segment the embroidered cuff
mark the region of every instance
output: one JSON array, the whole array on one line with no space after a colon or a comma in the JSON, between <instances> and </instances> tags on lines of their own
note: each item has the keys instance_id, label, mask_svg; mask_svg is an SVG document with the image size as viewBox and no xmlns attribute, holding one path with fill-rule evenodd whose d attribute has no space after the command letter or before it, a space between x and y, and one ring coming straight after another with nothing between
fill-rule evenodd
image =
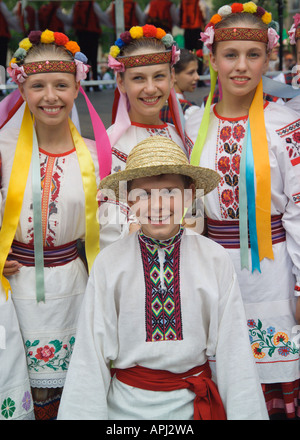
<instances>
[{"instance_id":1,"label":"embroidered cuff","mask_svg":"<svg viewBox=\"0 0 300 440\"><path fill-rule=\"evenodd\" d=\"M298 297L300 296L300 288L299 284L296 284L294 288L294 294L297 298Z\"/></svg>"}]
</instances>

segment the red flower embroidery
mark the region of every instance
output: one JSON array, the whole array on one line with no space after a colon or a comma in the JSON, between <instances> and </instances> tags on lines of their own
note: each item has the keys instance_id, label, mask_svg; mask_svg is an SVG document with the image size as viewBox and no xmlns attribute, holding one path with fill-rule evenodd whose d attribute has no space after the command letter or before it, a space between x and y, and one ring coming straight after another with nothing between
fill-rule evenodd
<instances>
[{"instance_id":1,"label":"red flower embroidery","mask_svg":"<svg viewBox=\"0 0 300 440\"><path fill-rule=\"evenodd\" d=\"M294 133L293 134L293 140L298 143L300 143L300 132L298 131Z\"/></svg>"},{"instance_id":2,"label":"red flower embroidery","mask_svg":"<svg viewBox=\"0 0 300 440\"><path fill-rule=\"evenodd\" d=\"M222 192L222 200L223 204L227 207L232 204L233 200L234 201L233 197L233 193L232 190L228 189Z\"/></svg>"},{"instance_id":3,"label":"red flower embroidery","mask_svg":"<svg viewBox=\"0 0 300 440\"><path fill-rule=\"evenodd\" d=\"M245 131L244 127L242 125L238 124L234 127L233 132L233 137L238 141L239 141L244 137Z\"/></svg>"},{"instance_id":4,"label":"red flower embroidery","mask_svg":"<svg viewBox=\"0 0 300 440\"><path fill-rule=\"evenodd\" d=\"M231 134L231 127L227 126L223 127L220 133L220 137L222 140L224 142L230 138Z\"/></svg>"},{"instance_id":5,"label":"red flower embroidery","mask_svg":"<svg viewBox=\"0 0 300 440\"><path fill-rule=\"evenodd\" d=\"M232 159L232 168L235 173L239 174L240 164L240 156L238 155L234 155Z\"/></svg>"},{"instance_id":6,"label":"red flower embroidery","mask_svg":"<svg viewBox=\"0 0 300 440\"><path fill-rule=\"evenodd\" d=\"M230 167L229 157L223 156L219 159L218 164L218 170L222 172L224 174L229 171Z\"/></svg>"},{"instance_id":7,"label":"red flower embroidery","mask_svg":"<svg viewBox=\"0 0 300 440\"><path fill-rule=\"evenodd\" d=\"M48 362L49 360L50 359L54 357L54 353L55 349L52 347L50 348L47 344L46 346L38 348L37 350L36 359L44 360L44 362Z\"/></svg>"}]
</instances>

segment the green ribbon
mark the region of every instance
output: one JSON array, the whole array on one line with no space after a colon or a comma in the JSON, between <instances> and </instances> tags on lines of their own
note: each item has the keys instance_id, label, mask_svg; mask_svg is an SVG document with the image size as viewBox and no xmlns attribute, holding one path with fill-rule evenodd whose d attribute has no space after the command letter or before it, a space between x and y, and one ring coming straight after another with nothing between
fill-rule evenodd
<instances>
[{"instance_id":1,"label":"green ribbon","mask_svg":"<svg viewBox=\"0 0 300 440\"><path fill-rule=\"evenodd\" d=\"M35 129L33 129L33 138L32 161L32 185L33 207L34 240L35 268L36 290L36 296L37 302L45 301L44 274L44 264L43 241L42 215L41 202L41 183L40 166L38 142Z\"/></svg>"},{"instance_id":2,"label":"green ribbon","mask_svg":"<svg viewBox=\"0 0 300 440\"><path fill-rule=\"evenodd\" d=\"M210 109L214 92L216 86L217 78L217 73L212 67L210 63L209 63L211 82L211 87L209 95L206 104L203 116L195 143L191 154L190 163L195 166L199 166L201 154L203 149L207 134L209 125L210 113Z\"/></svg>"}]
</instances>

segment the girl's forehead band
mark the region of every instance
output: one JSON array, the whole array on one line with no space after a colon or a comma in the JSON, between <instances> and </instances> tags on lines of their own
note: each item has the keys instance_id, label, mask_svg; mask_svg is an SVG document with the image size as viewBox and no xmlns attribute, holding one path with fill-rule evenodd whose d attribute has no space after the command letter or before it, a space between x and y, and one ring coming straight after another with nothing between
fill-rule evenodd
<instances>
[{"instance_id":1,"label":"girl's forehead band","mask_svg":"<svg viewBox=\"0 0 300 440\"><path fill-rule=\"evenodd\" d=\"M32 62L23 65L24 71L26 75L29 75L41 73L56 73L54 72L70 73L74 74L76 71L76 63L73 61L67 61L59 60L55 61L50 61L46 61Z\"/></svg>"},{"instance_id":2,"label":"girl's forehead band","mask_svg":"<svg viewBox=\"0 0 300 440\"><path fill-rule=\"evenodd\" d=\"M214 41L217 42L223 41L240 40L245 40L262 42L268 44L268 30L264 29L241 28L235 27L237 28L222 28L214 30L215 34Z\"/></svg>"},{"instance_id":3,"label":"girl's forehead band","mask_svg":"<svg viewBox=\"0 0 300 440\"><path fill-rule=\"evenodd\" d=\"M172 59L172 51L165 51L167 52L162 52L145 54L129 56L120 56L116 59L123 64L125 68L129 68L143 66L160 64L171 63Z\"/></svg>"}]
</instances>

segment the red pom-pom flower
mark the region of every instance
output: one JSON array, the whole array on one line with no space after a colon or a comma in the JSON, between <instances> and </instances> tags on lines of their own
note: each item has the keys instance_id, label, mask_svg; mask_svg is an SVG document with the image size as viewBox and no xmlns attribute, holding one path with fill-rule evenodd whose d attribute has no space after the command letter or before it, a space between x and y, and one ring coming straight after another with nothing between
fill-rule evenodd
<instances>
[{"instance_id":1,"label":"red pom-pom flower","mask_svg":"<svg viewBox=\"0 0 300 440\"><path fill-rule=\"evenodd\" d=\"M243 4L239 3L233 3L231 6L232 12L234 13L238 13L243 12Z\"/></svg>"},{"instance_id":2,"label":"red pom-pom flower","mask_svg":"<svg viewBox=\"0 0 300 440\"><path fill-rule=\"evenodd\" d=\"M144 25L143 28L143 33L145 37L151 38L156 38L157 28L155 26L151 25Z\"/></svg>"},{"instance_id":3,"label":"red pom-pom flower","mask_svg":"<svg viewBox=\"0 0 300 440\"><path fill-rule=\"evenodd\" d=\"M55 44L63 46L69 41L69 39L65 34L58 32L54 32L54 34Z\"/></svg>"}]
</instances>

